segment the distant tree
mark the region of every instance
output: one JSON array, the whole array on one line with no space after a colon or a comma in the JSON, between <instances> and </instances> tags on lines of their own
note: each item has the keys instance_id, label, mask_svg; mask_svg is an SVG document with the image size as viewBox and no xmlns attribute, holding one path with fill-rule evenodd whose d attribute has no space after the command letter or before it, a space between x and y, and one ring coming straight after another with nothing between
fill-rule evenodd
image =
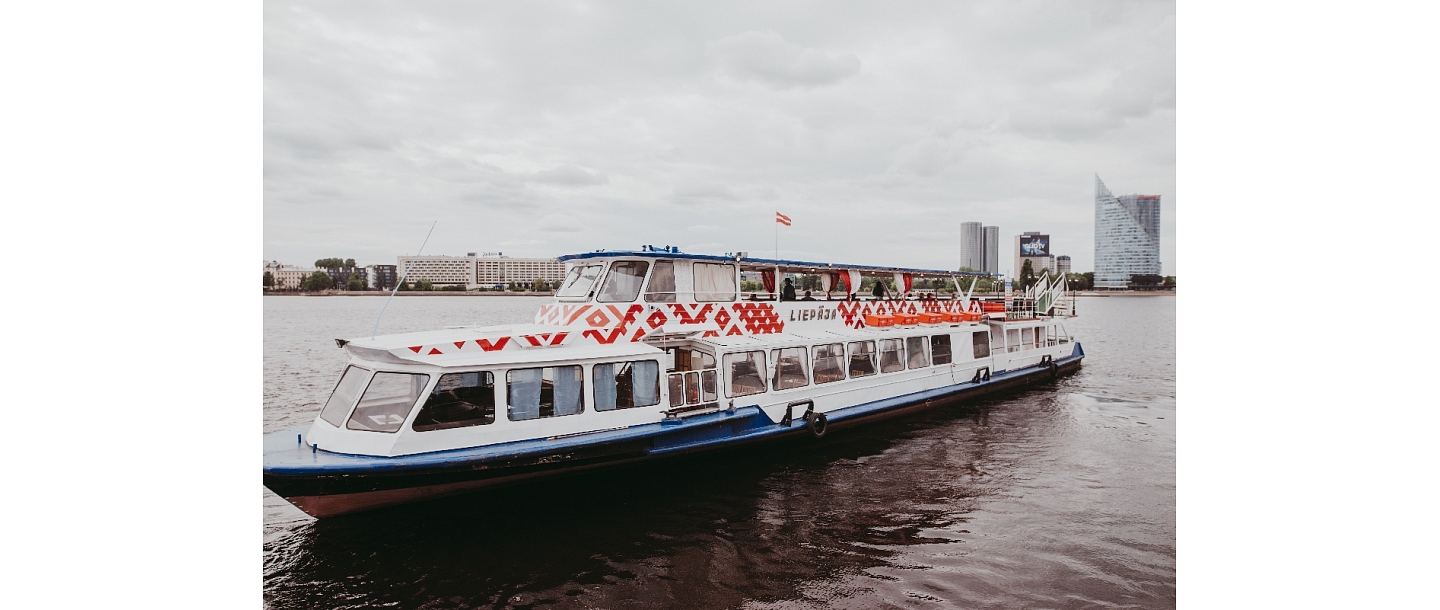
<instances>
[{"instance_id":1,"label":"distant tree","mask_svg":"<svg viewBox=\"0 0 1440 610\"><path fill-rule=\"evenodd\" d=\"M339 268L347 266L345 260L340 258L326 258L315 261L315 268Z\"/></svg>"},{"instance_id":2,"label":"distant tree","mask_svg":"<svg viewBox=\"0 0 1440 610\"><path fill-rule=\"evenodd\" d=\"M355 259L351 258L349 259L345 259L343 267L344 266L348 268L353 268L357 267Z\"/></svg>"},{"instance_id":3,"label":"distant tree","mask_svg":"<svg viewBox=\"0 0 1440 610\"><path fill-rule=\"evenodd\" d=\"M980 271L966 266L962 266L957 270L964 272L975 272Z\"/></svg>"},{"instance_id":4,"label":"distant tree","mask_svg":"<svg viewBox=\"0 0 1440 610\"><path fill-rule=\"evenodd\" d=\"M409 281L403 281L395 288L399 291L411 291L412 287Z\"/></svg>"},{"instance_id":5,"label":"distant tree","mask_svg":"<svg viewBox=\"0 0 1440 610\"><path fill-rule=\"evenodd\" d=\"M433 291L433 285L431 281L427 279L421 279L416 281L413 289L416 291Z\"/></svg>"},{"instance_id":6,"label":"distant tree","mask_svg":"<svg viewBox=\"0 0 1440 610\"><path fill-rule=\"evenodd\" d=\"M758 292L763 290L763 285L761 282L753 280L741 280L741 292Z\"/></svg>"},{"instance_id":7,"label":"distant tree","mask_svg":"<svg viewBox=\"0 0 1440 610\"><path fill-rule=\"evenodd\" d=\"M824 289L819 275L814 275L808 274L800 276L798 283L797 290L802 290L820 291Z\"/></svg>"},{"instance_id":8,"label":"distant tree","mask_svg":"<svg viewBox=\"0 0 1440 610\"><path fill-rule=\"evenodd\" d=\"M1018 288L1022 290L1027 290L1032 287L1039 281L1035 274L1031 260L1027 259L1024 262L1017 278L1019 284Z\"/></svg>"},{"instance_id":9,"label":"distant tree","mask_svg":"<svg viewBox=\"0 0 1440 610\"><path fill-rule=\"evenodd\" d=\"M366 287L364 280L357 274L351 274L351 275L347 283L347 290L356 291L363 291Z\"/></svg>"},{"instance_id":10,"label":"distant tree","mask_svg":"<svg viewBox=\"0 0 1440 610\"><path fill-rule=\"evenodd\" d=\"M1095 274L1092 270L1092 272L1086 272L1082 274L1085 279L1085 285L1087 290L1093 290L1095 286Z\"/></svg>"},{"instance_id":11,"label":"distant tree","mask_svg":"<svg viewBox=\"0 0 1440 610\"><path fill-rule=\"evenodd\" d=\"M275 283L275 279L272 273L268 271L265 271L263 277L263 283L264 287L269 288L273 287Z\"/></svg>"},{"instance_id":12,"label":"distant tree","mask_svg":"<svg viewBox=\"0 0 1440 610\"><path fill-rule=\"evenodd\" d=\"M443 291L458 292L465 292L467 288L463 285L447 285L440 288L439 290Z\"/></svg>"},{"instance_id":13,"label":"distant tree","mask_svg":"<svg viewBox=\"0 0 1440 610\"><path fill-rule=\"evenodd\" d=\"M311 291L318 291L333 288L333 281L330 275L322 270L318 270L307 277L303 284L303 289Z\"/></svg>"},{"instance_id":14,"label":"distant tree","mask_svg":"<svg viewBox=\"0 0 1440 610\"><path fill-rule=\"evenodd\" d=\"M549 290L549 286L545 280L541 278L536 278L533 282L531 289L536 292L545 292Z\"/></svg>"},{"instance_id":15,"label":"distant tree","mask_svg":"<svg viewBox=\"0 0 1440 610\"><path fill-rule=\"evenodd\" d=\"M1074 273L1067 273L1065 276L1069 290L1088 290L1092 289L1090 278L1086 274Z\"/></svg>"},{"instance_id":16,"label":"distant tree","mask_svg":"<svg viewBox=\"0 0 1440 610\"><path fill-rule=\"evenodd\" d=\"M1165 276L1163 286L1167 290L1174 290L1176 286L1176 276Z\"/></svg>"}]
</instances>

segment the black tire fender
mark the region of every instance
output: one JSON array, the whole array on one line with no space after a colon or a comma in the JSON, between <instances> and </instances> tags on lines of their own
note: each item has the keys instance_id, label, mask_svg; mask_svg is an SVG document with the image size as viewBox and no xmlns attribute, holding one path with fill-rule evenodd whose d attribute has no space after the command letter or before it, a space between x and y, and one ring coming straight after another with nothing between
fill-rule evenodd
<instances>
[{"instance_id":1,"label":"black tire fender","mask_svg":"<svg viewBox=\"0 0 1440 610\"><path fill-rule=\"evenodd\" d=\"M806 427L812 437L819 439L824 437L827 427L827 418L823 413L815 412L806 414Z\"/></svg>"}]
</instances>

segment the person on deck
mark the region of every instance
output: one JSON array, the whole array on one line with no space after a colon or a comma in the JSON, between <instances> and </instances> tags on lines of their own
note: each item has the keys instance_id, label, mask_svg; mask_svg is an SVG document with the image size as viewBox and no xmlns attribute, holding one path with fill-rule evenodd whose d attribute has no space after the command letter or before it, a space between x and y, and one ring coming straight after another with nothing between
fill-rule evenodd
<instances>
[{"instance_id":1,"label":"person on deck","mask_svg":"<svg viewBox=\"0 0 1440 610\"><path fill-rule=\"evenodd\" d=\"M872 294L876 300L881 300L887 293L884 283L877 280L872 290Z\"/></svg>"},{"instance_id":2,"label":"person on deck","mask_svg":"<svg viewBox=\"0 0 1440 610\"><path fill-rule=\"evenodd\" d=\"M806 290L803 297L798 300L805 301L815 301L810 290Z\"/></svg>"},{"instance_id":3,"label":"person on deck","mask_svg":"<svg viewBox=\"0 0 1440 610\"><path fill-rule=\"evenodd\" d=\"M794 286L792 278L785 278L780 300L783 301L793 301L797 300Z\"/></svg>"}]
</instances>

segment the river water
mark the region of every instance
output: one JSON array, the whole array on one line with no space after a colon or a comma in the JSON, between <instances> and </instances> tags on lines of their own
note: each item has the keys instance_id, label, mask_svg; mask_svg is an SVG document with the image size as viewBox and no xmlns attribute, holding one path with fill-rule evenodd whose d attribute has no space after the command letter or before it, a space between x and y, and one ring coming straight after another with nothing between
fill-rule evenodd
<instances>
[{"instance_id":1,"label":"river water","mask_svg":"<svg viewBox=\"0 0 1440 610\"><path fill-rule=\"evenodd\" d=\"M264 490L264 600L272 608L983 608L1174 607L1176 591L1175 297L1111 297L1079 299L1079 317L1066 323L1088 353L1081 371L1053 384L861 428L832 431L822 442L805 439L639 466L316 522ZM309 425L344 365L333 339L368 335L385 300L379 297L283 297L264 298L264 431ZM405 297L390 302L380 333L528 321L544 299L520 297Z\"/></svg>"}]
</instances>

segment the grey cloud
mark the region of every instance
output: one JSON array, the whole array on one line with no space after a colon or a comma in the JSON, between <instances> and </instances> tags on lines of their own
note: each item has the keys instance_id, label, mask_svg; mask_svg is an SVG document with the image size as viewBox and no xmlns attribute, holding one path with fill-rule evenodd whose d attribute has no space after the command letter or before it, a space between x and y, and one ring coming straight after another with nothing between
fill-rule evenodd
<instances>
[{"instance_id":1,"label":"grey cloud","mask_svg":"<svg viewBox=\"0 0 1440 610\"><path fill-rule=\"evenodd\" d=\"M708 202L721 201L735 201L741 199L731 189L725 186L716 184L695 184L675 188L671 199L677 203L684 205L690 205Z\"/></svg>"},{"instance_id":2,"label":"grey cloud","mask_svg":"<svg viewBox=\"0 0 1440 610\"><path fill-rule=\"evenodd\" d=\"M833 57L820 51L785 41L777 32L761 32L751 31L706 43L707 55L715 60L732 77L742 80L758 81L774 89L823 86L836 83L859 72L861 62L857 56L850 54Z\"/></svg>"},{"instance_id":3,"label":"grey cloud","mask_svg":"<svg viewBox=\"0 0 1440 610\"><path fill-rule=\"evenodd\" d=\"M536 225L543 231L552 232L573 233L583 231L583 227L580 222L570 215L550 214L541 218Z\"/></svg>"},{"instance_id":4,"label":"grey cloud","mask_svg":"<svg viewBox=\"0 0 1440 610\"><path fill-rule=\"evenodd\" d=\"M553 169L536 172L530 177L530 181L546 184L561 186L588 186L609 183L609 178L603 174L588 172L581 168L571 165L563 165Z\"/></svg>"}]
</instances>

